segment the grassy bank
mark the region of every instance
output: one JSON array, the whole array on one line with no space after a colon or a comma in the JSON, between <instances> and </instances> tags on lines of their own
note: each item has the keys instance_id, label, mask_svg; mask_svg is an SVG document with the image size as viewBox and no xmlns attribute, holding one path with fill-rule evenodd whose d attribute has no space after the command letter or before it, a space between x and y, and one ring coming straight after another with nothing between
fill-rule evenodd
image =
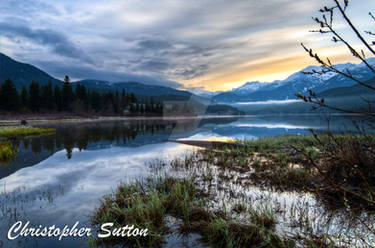
<instances>
[{"instance_id":1,"label":"grassy bank","mask_svg":"<svg viewBox=\"0 0 375 248\"><path fill-rule=\"evenodd\" d=\"M172 231L167 217L173 216L178 224L178 234L197 233L201 242L212 247L374 247L375 233L374 194L375 189L374 140L372 135L329 135L286 136L239 142L235 144L210 146L169 162L158 162L150 166L150 172L154 175L167 175L160 178L120 186L114 194L104 198L100 207L95 212L92 224L97 225L107 222L114 222L119 226L130 223L151 229L152 235L145 239L103 239L96 242L114 244L128 244L140 247L155 247L162 246L166 236Z\"/></svg>"},{"instance_id":2,"label":"grassy bank","mask_svg":"<svg viewBox=\"0 0 375 248\"><path fill-rule=\"evenodd\" d=\"M0 139L6 139L22 137L29 136L33 136L54 134L56 131L56 129L50 128L43 128L16 126L18 127L0 127Z\"/></svg>"}]
</instances>

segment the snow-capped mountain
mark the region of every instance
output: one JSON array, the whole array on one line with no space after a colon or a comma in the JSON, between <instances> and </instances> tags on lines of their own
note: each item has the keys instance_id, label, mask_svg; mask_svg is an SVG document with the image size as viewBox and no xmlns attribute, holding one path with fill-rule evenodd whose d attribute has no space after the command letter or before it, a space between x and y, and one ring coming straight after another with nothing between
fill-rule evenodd
<instances>
[{"instance_id":1,"label":"snow-capped mountain","mask_svg":"<svg viewBox=\"0 0 375 248\"><path fill-rule=\"evenodd\" d=\"M258 81L254 82L248 82L246 83L242 86L238 88L232 90L232 92L242 95L251 93L261 89L263 90L269 88L274 88L275 85L273 85L270 83L262 83Z\"/></svg>"},{"instance_id":2,"label":"snow-capped mountain","mask_svg":"<svg viewBox=\"0 0 375 248\"><path fill-rule=\"evenodd\" d=\"M258 101L295 99L298 92L306 94L310 88L317 93L334 88L351 86L357 83L342 75L332 72L320 74L307 74L305 72L322 71L322 67L318 66L310 66L298 72L293 74L284 80L278 80L271 83L253 82L249 82L238 88L214 96L213 99L218 102L241 102ZM358 64L347 63L333 66L340 71L348 71L355 77L364 81L375 77L375 76L364 63ZM375 66L375 57L367 60L370 65Z\"/></svg>"},{"instance_id":3,"label":"snow-capped mountain","mask_svg":"<svg viewBox=\"0 0 375 248\"><path fill-rule=\"evenodd\" d=\"M198 96L210 99L211 98L219 94L223 93L223 91L218 91L214 92L206 90L205 90L201 87L190 87L192 88L187 88L188 91Z\"/></svg>"}]
</instances>

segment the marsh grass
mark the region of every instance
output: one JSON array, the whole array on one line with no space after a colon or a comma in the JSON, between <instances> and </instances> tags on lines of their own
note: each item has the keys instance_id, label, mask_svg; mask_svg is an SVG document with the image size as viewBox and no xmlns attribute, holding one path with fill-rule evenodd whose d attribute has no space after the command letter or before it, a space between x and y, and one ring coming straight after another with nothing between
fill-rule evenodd
<instances>
[{"instance_id":1,"label":"marsh grass","mask_svg":"<svg viewBox=\"0 0 375 248\"><path fill-rule=\"evenodd\" d=\"M361 135L355 136L340 135L333 137L329 134L317 136L287 136L242 142L242 145L230 145L206 148L168 162L158 160L155 165L149 164L151 173L162 177L148 180L141 183L121 186L113 195L105 199L93 218L95 224L107 221L118 223L141 223L153 230L154 235L145 240L131 243L135 246L163 246L164 238L172 231L164 220L168 215L180 220L177 230L181 234L197 233L201 236L201 241L212 247L364 247L375 247L371 242L375 238L373 213L361 204L359 214L362 218L358 219L353 213L350 203L356 201L347 194L345 198L338 198L343 192L332 187L320 173L318 169L323 168L325 174L338 177L337 181L346 187L368 187L372 182L365 185L362 176L350 174L347 166L339 167L340 163L357 164L363 173L367 171L366 181L373 176L371 155L373 151L372 138ZM148 215L130 211L136 203L153 210ZM133 203L120 205L124 196ZM127 241L117 239L110 244L122 244ZM133 216L142 216L147 219L138 219Z\"/></svg>"},{"instance_id":2,"label":"marsh grass","mask_svg":"<svg viewBox=\"0 0 375 248\"><path fill-rule=\"evenodd\" d=\"M17 154L17 148L9 141L5 141L7 142L0 142L0 165L5 164L6 164L14 158Z\"/></svg>"},{"instance_id":3,"label":"marsh grass","mask_svg":"<svg viewBox=\"0 0 375 248\"><path fill-rule=\"evenodd\" d=\"M182 220L178 229L180 234L195 233L201 235L201 241L213 247L291 247L294 243L290 241L285 241L272 231L274 221L269 214L261 211L251 211L253 223L248 224L237 221L224 212L211 210L206 204L208 195L203 193L195 184L194 178L180 179L169 177L151 179L133 184L120 186L114 194L104 197L99 208L95 211L92 221L93 226L112 221L118 227L133 223L140 228L148 228L150 235L146 237L133 237L129 238L113 237L102 240L97 240L97 244L125 245L139 247L161 247L164 243L164 237L170 230L164 219L169 215Z\"/></svg>"},{"instance_id":4,"label":"marsh grass","mask_svg":"<svg viewBox=\"0 0 375 248\"><path fill-rule=\"evenodd\" d=\"M286 136L278 138L266 138L253 141L246 141L242 147L229 145L222 148L207 149L202 152L202 160L216 166L246 174L254 185L274 188L280 190L302 190L313 187L312 182L312 169L302 155L295 152L291 146L301 140L303 145L310 145L314 144L313 138L309 136L304 137Z\"/></svg>"},{"instance_id":5,"label":"marsh grass","mask_svg":"<svg viewBox=\"0 0 375 248\"><path fill-rule=\"evenodd\" d=\"M0 127L0 139L8 139L21 137L39 135L43 135L54 134L56 131L56 129L50 128L46 128L26 127L22 127L16 126L18 127Z\"/></svg>"},{"instance_id":6,"label":"marsh grass","mask_svg":"<svg viewBox=\"0 0 375 248\"><path fill-rule=\"evenodd\" d=\"M144 182L138 182L133 185L121 185L114 194L105 197L101 203L101 206L96 210L91 222L95 225L108 222L115 222L115 226L119 227L134 223L139 228L147 228L150 234L145 237L131 237L125 239L121 237L112 237L102 242L113 244L123 244L140 247L160 247L164 242L164 235L168 233L169 229L165 221L166 214L181 218L188 223L190 218L190 213L192 209L200 207L204 203L200 200L199 191L195 188L193 181L187 179L161 178L157 179L150 179Z\"/></svg>"},{"instance_id":7,"label":"marsh grass","mask_svg":"<svg viewBox=\"0 0 375 248\"><path fill-rule=\"evenodd\" d=\"M279 137L265 138L243 142L243 146L234 146L216 147L212 149L207 149L202 152L202 160L219 167L247 174L253 184L279 190L294 190L304 192L314 192L323 197L322 200L330 201L337 207L346 207L359 203L360 208L375 209L375 136L363 134L335 135L330 133L322 135L284 136Z\"/></svg>"},{"instance_id":8,"label":"marsh grass","mask_svg":"<svg viewBox=\"0 0 375 248\"><path fill-rule=\"evenodd\" d=\"M287 136L271 138L265 138L253 141L245 141L243 147L234 147L229 145L225 148L206 149L203 153L203 160L218 167L239 172L247 175L244 181L254 185L281 191L312 192L317 200L321 202L327 211L340 211L342 218L352 223L346 226L357 233L357 237L343 234L336 240L341 240L342 244L360 239L361 247L375 247L369 239L363 238L358 230L368 234L375 235L375 229L371 222L373 218L375 207L375 136L370 134L354 134L336 135L329 133L322 135L318 135L312 132L313 135L306 136ZM329 242L334 248L336 243L323 233L317 233L304 240L304 244L308 247L325 247ZM306 219L304 224L306 231L311 231L310 220ZM304 222L300 219L299 223Z\"/></svg>"}]
</instances>

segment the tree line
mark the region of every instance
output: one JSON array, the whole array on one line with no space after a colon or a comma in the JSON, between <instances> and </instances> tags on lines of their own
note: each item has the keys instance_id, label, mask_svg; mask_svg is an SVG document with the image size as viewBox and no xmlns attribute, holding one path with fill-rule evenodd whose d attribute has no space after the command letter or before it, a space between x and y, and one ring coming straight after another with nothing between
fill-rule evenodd
<instances>
[{"instance_id":1,"label":"tree line","mask_svg":"<svg viewBox=\"0 0 375 248\"><path fill-rule=\"evenodd\" d=\"M29 113L50 112L63 112L86 113L117 114L117 115L132 114L146 114L161 115L163 112L163 105L159 102L155 102L153 97L139 99L132 93L127 93L123 89L120 94L119 90L100 93L94 90L89 90L83 85L78 84L73 87L68 76L65 76L62 87L57 86L53 87L51 81L46 85L39 86L39 83L34 81L30 84L28 90L24 85L19 93L15 85L11 79L7 79L0 86L0 110L15 112Z\"/></svg>"}]
</instances>

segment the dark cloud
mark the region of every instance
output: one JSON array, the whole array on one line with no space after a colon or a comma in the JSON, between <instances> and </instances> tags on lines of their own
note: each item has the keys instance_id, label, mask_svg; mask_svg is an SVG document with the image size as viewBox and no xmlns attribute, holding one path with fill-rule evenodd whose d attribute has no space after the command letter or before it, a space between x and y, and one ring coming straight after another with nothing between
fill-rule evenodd
<instances>
[{"instance_id":1,"label":"dark cloud","mask_svg":"<svg viewBox=\"0 0 375 248\"><path fill-rule=\"evenodd\" d=\"M172 47L171 43L169 41L159 40L154 40L150 39L148 40L142 40L137 42L138 46L142 49L150 50L159 49L168 49Z\"/></svg>"},{"instance_id":2,"label":"dark cloud","mask_svg":"<svg viewBox=\"0 0 375 248\"><path fill-rule=\"evenodd\" d=\"M88 56L72 42L63 34L58 32L54 30L44 29L31 29L27 26L14 24L4 23L0 23L0 31L3 35L8 37L12 39L18 39L21 37L31 40L37 43L37 44L46 45L52 49L52 51L59 55L83 61L89 63L93 63L92 59Z\"/></svg>"},{"instance_id":3,"label":"dark cloud","mask_svg":"<svg viewBox=\"0 0 375 248\"><path fill-rule=\"evenodd\" d=\"M135 77L153 84L158 83L176 87L181 87L174 81L180 81L186 84L200 82L205 79L215 77L225 71L239 72L249 64L271 61L275 57L288 56L292 53L303 52L299 45L300 39L309 35L307 25L313 24L311 18L327 0L271 0L267 1L251 0L240 0L236 1L218 0L197 1L137 0L122 1L116 0L67 0L61 1L39 0L0 0L0 34L6 38L2 43L2 48L14 55L21 61L37 61L39 66L54 75L61 76L69 73L76 78L96 78L111 81L117 81ZM365 4L369 7L375 7L375 3L370 3L366 0L358 0L358 6ZM353 16L361 17L359 10L354 10ZM285 32L281 30L286 28L291 28ZM300 35L304 29L307 34Z\"/></svg>"},{"instance_id":4,"label":"dark cloud","mask_svg":"<svg viewBox=\"0 0 375 248\"><path fill-rule=\"evenodd\" d=\"M204 75L209 69L209 65L205 64L201 64L203 65L195 65L190 67L186 67L179 70L177 70L173 73L177 76L187 79L191 79Z\"/></svg>"},{"instance_id":5,"label":"dark cloud","mask_svg":"<svg viewBox=\"0 0 375 248\"><path fill-rule=\"evenodd\" d=\"M149 61L142 62L142 63L138 65L138 69L142 70L157 71L161 71L166 70L169 66L167 62L158 60L147 60Z\"/></svg>"}]
</instances>

